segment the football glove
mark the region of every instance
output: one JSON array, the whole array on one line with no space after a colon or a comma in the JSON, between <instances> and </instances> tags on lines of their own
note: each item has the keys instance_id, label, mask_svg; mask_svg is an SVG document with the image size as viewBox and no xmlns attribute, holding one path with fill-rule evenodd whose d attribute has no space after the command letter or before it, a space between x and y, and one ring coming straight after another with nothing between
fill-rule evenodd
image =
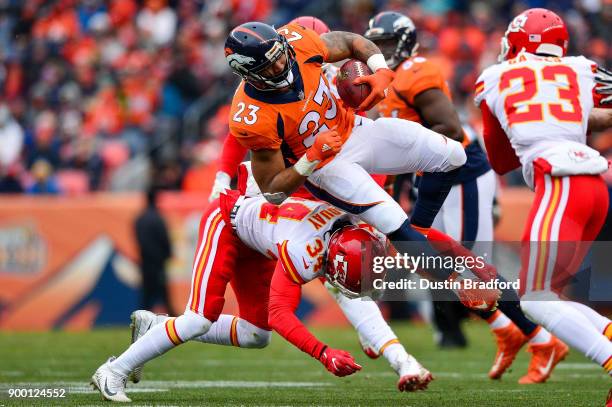
<instances>
[{"instance_id":1,"label":"football glove","mask_svg":"<svg viewBox=\"0 0 612 407\"><path fill-rule=\"evenodd\" d=\"M230 189L230 185L231 179L230 175L222 171L218 171L216 174L212 190L208 198L209 202L211 202L219 197L219 195L225 191L226 189Z\"/></svg>"},{"instance_id":2,"label":"football glove","mask_svg":"<svg viewBox=\"0 0 612 407\"><path fill-rule=\"evenodd\" d=\"M314 143L306 152L306 156L309 161L322 161L335 155L340 151L342 144L342 140L336 129L335 125L332 129L319 132L316 136Z\"/></svg>"},{"instance_id":3,"label":"football glove","mask_svg":"<svg viewBox=\"0 0 612 407\"><path fill-rule=\"evenodd\" d=\"M327 347L322 353L319 360L326 368L331 373L339 377L347 376L361 370L361 366L355 362L351 354L347 351L334 349Z\"/></svg>"},{"instance_id":4,"label":"football glove","mask_svg":"<svg viewBox=\"0 0 612 407\"><path fill-rule=\"evenodd\" d=\"M600 103L601 105L612 104L612 71L599 67L598 66L595 75L596 86L595 89L596 93L604 95L611 95L601 99Z\"/></svg>"},{"instance_id":5,"label":"football glove","mask_svg":"<svg viewBox=\"0 0 612 407\"><path fill-rule=\"evenodd\" d=\"M367 98L364 100L356 110L361 111L368 111L386 97L388 87L394 79L395 73L391 70L386 68L382 68L377 70L374 74L356 78L353 82L354 85L367 84L371 87L371 91Z\"/></svg>"},{"instance_id":6,"label":"football glove","mask_svg":"<svg viewBox=\"0 0 612 407\"><path fill-rule=\"evenodd\" d=\"M497 289L465 288L463 286L463 281L461 281L462 285L462 288L457 289L457 294L462 304L471 309L481 311L491 311L497 309L497 302L501 295L501 291Z\"/></svg>"}]
</instances>

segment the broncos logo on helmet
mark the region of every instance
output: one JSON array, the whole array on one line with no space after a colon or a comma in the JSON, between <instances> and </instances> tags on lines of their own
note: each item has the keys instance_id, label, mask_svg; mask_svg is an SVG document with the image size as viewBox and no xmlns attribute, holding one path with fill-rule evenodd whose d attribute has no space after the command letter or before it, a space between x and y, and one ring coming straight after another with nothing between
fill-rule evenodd
<instances>
[{"instance_id":1,"label":"broncos logo on helmet","mask_svg":"<svg viewBox=\"0 0 612 407\"><path fill-rule=\"evenodd\" d=\"M295 54L285 37L281 35L271 26L258 22L247 22L233 29L227 37L225 45L225 54L229 65L233 72L241 77L247 82L259 90L274 90L290 86L293 81L292 69L295 62ZM282 72L274 76L263 75L262 72L275 63L275 62L285 54L287 62Z\"/></svg>"},{"instance_id":2,"label":"broncos logo on helmet","mask_svg":"<svg viewBox=\"0 0 612 407\"><path fill-rule=\"evenodd\" d=\"M403 60L415 54L418 47L416 28L412 20L407 16L397 12L381 12L369 20L369 27L363 36L377 44L385 56L387 64L393 69L399 65Z\"/></svg>"}]
</instances>

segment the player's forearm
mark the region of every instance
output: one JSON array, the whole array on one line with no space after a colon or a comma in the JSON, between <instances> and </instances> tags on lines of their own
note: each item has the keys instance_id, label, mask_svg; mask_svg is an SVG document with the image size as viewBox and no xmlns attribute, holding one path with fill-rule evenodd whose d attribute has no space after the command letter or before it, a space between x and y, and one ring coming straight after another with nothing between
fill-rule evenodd
<instances>
[{"instance_id":1,"label":"player's forearm","mask_svg":"<svg viewBox=\"0 0 612 407\"><path fill-rule=\"evenodd\" d=\"M418 111L422 119L425 126L451 139L461 142L463 141L464 135L460 120L452 102L440 88L430 88L418 94L414 99L414 104Z\"/></svg>"},{"instance_id":2,"label":"player's forearm","mask_svg":"<svg viewBox=\"0 0 612 407\"><path fill-rule=\"evenodd\" d=\"M327 62L335 62L350 58L354 58L367 63L369 58L376 54L381 54L380 49L371 41L358 34L340 31L332 31L321 36L328 49L328 55Z\"/></svg>"},{"instance_id":3,"label":"player's forearm","mask_svg":"<svg viewBox=\"0 0 612 407\"><path fill-rule=\"evenodd\" d=\"M278 262L271 281L269 307L269 325L273 329L289 342L304 352L318 359L326 346L313 335L308 330L296 316L295 311L299 304L301 297L301 286L288 278L283 269L281 264Z\"/></svg>"},{"instance_id":4,"label":"player's forearm","mask_svg":"<svg viewBox=\"0 0 612 407\"><path fill-rule=\"evenodd\" d=\"M588 131L591 132L595 131L596 132L605 130L612 127L612 109L595 108L589 113L588 127Z\"/></svg>"},{"instance_id":5,"label":"player's forearm","mask_svg":"<svg viewBox=\"0 0 612 407\"><path fill-rule=\"evenodd\" d=\"M301 175L292 167L283 170L272 177L266 185L262 187L262 191L266 194L266 198L272 202L277 199L281 202L298 189L305 181L307 177ZM272 197L273 194L277 197Z\"/></svg>"}]
</instances>

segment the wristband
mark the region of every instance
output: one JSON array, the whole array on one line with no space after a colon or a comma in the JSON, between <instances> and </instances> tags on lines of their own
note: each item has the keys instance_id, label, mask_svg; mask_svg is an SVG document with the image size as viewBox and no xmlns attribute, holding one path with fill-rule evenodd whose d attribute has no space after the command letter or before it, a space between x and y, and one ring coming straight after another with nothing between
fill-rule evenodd
<instances>
[{"instance_id":1,"label":"wristband","mask_svg":"<svg viewBox=\"0 0 612 407\"><path fill-rule=\"evenodd\" d=\"M389 69L384 56L382 55L384 54L374 54L368 58L367 63L368 66L372 72L375 72L380 69Z\"/></svg>"},{"instance_id":2,"label":"wristband","mask_svg":"<svg viewBox=\"0 0 612 407\"><path fill-rule=\"evenodd\" d=\"M299 174L306 177L310 176L314 171L320 162L319 160L315 160L311 161L307 158L307 154L304 154L293 166L296 171Z\"/></svg>"},{"instance_id":3,"label":"wristband","mask_svg":"<svg viewBox=\"0 0 612 407\"><path fill-rule=\"evenodd\" d=\"M324 345L317 358L319 360L321 360L321 358L324 354L326 350L329 347L326 345Z\"/></svg>"}]
</instances>

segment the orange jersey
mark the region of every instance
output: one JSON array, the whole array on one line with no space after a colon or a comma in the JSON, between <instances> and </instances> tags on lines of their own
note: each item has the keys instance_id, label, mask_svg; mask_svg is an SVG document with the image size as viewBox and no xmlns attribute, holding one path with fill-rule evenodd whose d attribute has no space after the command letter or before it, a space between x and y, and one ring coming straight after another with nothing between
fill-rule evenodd
<instances>
[{"instance_id":1,"label":"orange jersey","mask_svg":"<svg viewBox=\"0 0 612 407\"><path fill-rule=\"evenodd\" d=\"M271 149L282 149L285 159L292 163L299 159L313 143L317 133L337 126L338 132L345 141L349 136L353 126L355 114L341 105L332 92L322 69L322 63L327 59L328 51L325 45L316 32L296 24L288 24L277 31L284 35L295 51L296 61L292 70L294 77L293 85L287 92L271 91L259 91L244 81L238 86L231 105L229 120L230 131L243 146L252 150Z\"/></svg>"},{"instance_id":2,"label":"orange jersey","mask_svg":"<svg viewBox=\"0 0 612 407\"><path fill-rule=\"evenodd\" d=\"M437 65L423 57L417 56L408 59L398 66L395 71L396 75L390 87L387 97L377 105L379 113L384 117L395 117L418 122L422 122L421 118L414 106L414 98L419 94L426 90L434 88L440 89L451 99L450 91L441 71Z\"/></svg>"}]
</instances>

